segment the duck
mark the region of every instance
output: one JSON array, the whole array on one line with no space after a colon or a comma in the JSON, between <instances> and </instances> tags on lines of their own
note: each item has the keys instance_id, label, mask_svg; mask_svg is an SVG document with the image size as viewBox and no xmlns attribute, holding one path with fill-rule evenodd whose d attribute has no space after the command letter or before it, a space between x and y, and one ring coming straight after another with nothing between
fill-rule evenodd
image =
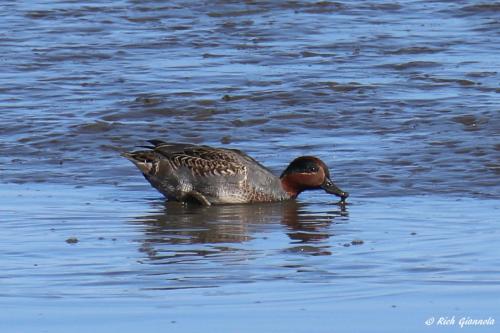
<instances>
[{"instance_id":1,"label":"duck","mask_svg":"<svg viewBox=\"0 0 500 333\"><path fill-rule=\"evenodd\" d=\"M279 176L274 175L271 171L256 160L240 150L227 148L216 148L204 145L198 145L186 143L172 143L159 140L149 140L150 145L140 147L146 149L122 153L122 156L128 159L138 168L149 183L169 200L175 200L181 202L194 202L206 206L225 204L234 204L272 202L296 199L303 191L314 190L323 190L327 193L335 195L341 198L340 203L344 203L349 194L341 189L332 181L328 167L321 159L313 156L303 156L295 158Z\"/></svg>"}]
</instances>

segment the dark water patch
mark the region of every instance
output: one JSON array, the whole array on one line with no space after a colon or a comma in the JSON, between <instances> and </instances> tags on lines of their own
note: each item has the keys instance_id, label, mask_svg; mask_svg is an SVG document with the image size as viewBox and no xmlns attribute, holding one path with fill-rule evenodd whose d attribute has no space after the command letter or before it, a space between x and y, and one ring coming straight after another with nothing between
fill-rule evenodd
<instances>
[{"instance_id":1,"label":"dark water patch","mask_svg":"<svg viewBox=\"0 0 500 333\"><path fill-rule=\"evenodd\" d=\"M16 65L16 69L17 69L22 72L24 71L29 72L31 72L46 69L55 65L51 62L45 62L39 61L41 62L33 63L28 63L20 64Z\"/></svg>"},{"instance_id":2,"label":"dark water patch","mask_svg":"<svg viewBox=\"0 0 500 333\"><path fill-rule=\"evenodd\" d=\"M225 102L237 101L239 100L246 99L249 97L244 95L225 94L221 99Z\"/></svg>"},{"instance_id":3,"label":"dark water patch","mask_svg":"<svg viewBox=\"0 0 500 333\"><path fill-rule=\"evenodd\" d=\"M235 47L238 50L254 50L256 51L260 49L264 49L266 48L265 46L254 43L242 43L235 45ZM237 63L235 62L234 62L232 63Z\"/></svg>"},{"instance_id":4,"label":"dark water patch","mask_svg":"<svg viewBox=\"0 0 500 333\"><path fill-rule=\"evenodd\" d=\"M254 64L258 64L262 62L262 60L258 59L243 59L241 60L231 61L231 63L236 64L240 64L244 65L246 64L250 65Z\"/></svg>"},{"instance_id":5,"label":"dark water patch","mask_svg":"<svg viewBox=\"0 0 500 333\"><path fill-rule=\"evenodd\" d=\"M440 79L440 80L436 82L453 82L457 83L462 86L472 86L478 84L475 82L470 80L462 79Z\"/></svg>"},{"instance_id":6,"label":"dark water patch","mask_svg":"<svg viewBox=\"0 0 500 333\"><path fill-rule=\"evenodd\" d=\"M309 51L302 51L301 53L300 51L300 56L305 57L303 58L321 57L331 57L334 55L332 54L323 54L315 52Z\"/></svg>"},{"instance_id":7,"label":"dark water patch","mask_svg":"<svg viewBox=\"0 0 500 333\"><path fill-rule=\"evenodd\" d=\"M393 175L384 174L383 174L375 176L379 179L378 180L383 184L386 183L393 183L398 182L398 178L397 180Z\"/></svg>"},{"instance_id":8,"label":"dark water patch","mask_svg":"<svg viewBox=\"0 0 500 333\"><path fill-rule=\"evenodd\" d=\"M314 95L310 97L312 101L316 100L321 99L331 98L330 103L335 103L339 101L334 98L339 96L335 93L345 94L350 96L368 94L366 93L374 94L379 87L377 83L371 84L365 84L358 82L339 82L333 81L327 82L318 82L307 82L302 84L302 88L308 89L302 91L302 96L310 93ZM333 99L331 96L335 96Z\"/></svg>"},{"instance_id":9,"label":"dark water patch","mask_svg":"<svg viewBox=\"0 0 500 333\"><path fill-rule=\"evenodd\" d=\"M25 16L29 18L34 19L46 18L50 16L51 15L53 15L54 11L50 10L32 10L34 11L29 11L25 13Z\"/></svg>"},{"instance_id":10,"label":"dark water patch","mask_svg":"<svg viewBox=\"0 0 500 333\"><path fill-rule=\"evenodd\" d=\"M268 91L256 92L248 97L248 100L255 102L271 101L276 102L281 102L285 103L289 101L293 101L295 96L294 95L292 91L291 91L272 90L274 91Z\"/></svg>"},{"instance_id":11,"label":"dark water patch","mask_svg":"<svg viewBox=\"0 0 500 333\"><path fill-rule=\"evenodd\" d=\"M409 46L411 47L406 47L395 50L390 50L383 52L386 54L398 55L413 54L429 54L442 52L446 50L445 48L434 47L420 46Z\"/></svg>"},{"instance_id":12,"label":"dark water patch","mask_svg":"<svg viewBox=\"0 0 500 333\"><path fill-rule=\"evenodd\" d=\"M494 88L490 87L480 86L481 87L476 87L477 90L482 92L489 93L500 93L500 88Z\"/></svg>"},{"instance_id":13,"label":"dark water patch","mask_svg":"<svg viewBox=\"0 0 500 333\"><path fill-rule=\"evenodd\" d=\"M130 22L133 23L151 23L149 22L155 23L159 22L163 19L165 18L163 14L155 15L147 15L137 14L134 16L126 16L125 19Z\"/></svg>"},{"instance_id":14,"label":"dark water patch","mask_svg":"<svg viewBox=\"0 0 500 333\"><path fill-rule=\"evenodd\" d=\"M220 58L225 57L225 55L217 54L207 53L205 53L201 56L206 59L213 58Z\"/></svg>"},{"instance_id":15,"label":"dark water patch","mask_svg":"<svg viewBox=\"0 0 500 333\"><path fill-rule=\"evenodd\" d=\"M285 253L288 254L313 255L314 256L329 256L333 253L327 249L315 247L316 246L295 246L287 249L286 249ZM305 272L301 270L300 270L297 272Z\"/></svg>"},{"instance_id":16,"label":"dark water patch","mask_svg":"<svg viewBox=\"0 0 500 333\"><path fill-rule=\"evenodd\" d=\"M494 14L498 12L500 12L500 4L493 2L495 3L486 3L470 5L465 6L460 9L461 12L468 15L481 14Z\"/></svg>"},{"instance_id":17,"label":"dark water patch","mask_svg":"<svg viewBox=\"0 0 500 333\"><path fill-rule=\"evenodd\" d=\"M488 163L485 163L486 168L487 168L491 171L498 175L499 173L500 175L500 163L492 163L486 162ZM492 183L491 185L493 185Z\"/></svg>"},{"instance_id":18,"label":"dark water patch","mask_svg":"<svg viewBox=\"0 0 500 333\"><path fill-rule=\"evenodd\" d=\"M147 49L156 48L160 49L169 48L173 48L182 44L182 39L176 36L168 36L152 40L142 40L131 43L124 41L120 46L123 50L127 50L126 53L130 53L130 50L139 49Z\"/></svg>"},{"instance_id":19,"label":"dark water patch","mask_svg":"<svg viewBox=\"0 0 500 333\"><path fill-rule=\"evenodd\" d=\"M284 135L292 132L292 130L291 128L276 126L266 126L262 128L261 127L260 132L265 133L267 133L279 135Z\"/></svg>"},{"instance_id":20,"label":"dark water patch","mask_svg":"<svg viewBox=\"0 0 500 333\"><path fill-rule=\"evenodd\" d=\"M416 267L412 267L404 269L402 270L411 274L417 274L436 273L441 273L445 272L450 269L443 267L436 267L422 266L418 266Z\"/></svg>"},{"instance_id":21,"label":"dark water patch","mask_svg":"<svg viewBox=\"0 0 500 333\"><path fill-rule=\"evenodd\" d=\"M495 76L499 73L498 72L490 71L487 71L483 72L470 72L465 75L467 76L477 78L488 77Z\"/></svg>"},{"instance_id":22,"label":"dark water patch","mask_svg":"<svg viewBox=\"0 0 500 333\"><path fill-rule=\"evenodd\" d=\"M440 146L448 148L454 148L461 144L462 142L463 141L453 140L444 140L442 141L430 141L428 144L432 146Z\"/></svg>"},{"instance_id":23,"label":"dark water patch","mask_svg":"<svg viewBox=\"0 0 500 333\"><path fill-rule=\"evenodd\" d=\"M237 31L244 32L244 30L240 28L252 26L255 22L252 20L238 20L237 22L233 21L225 21L220 23L220 28L225 29L232 31Z\"/></svg>"},{"instance_id":24,"label":"dark water patch","mask_svg":"<svg viewBox=\"0 0 500 333\"><path fill-rule=\"evenodd\" d=\"M306 13L317 14L322 14L327 13L338 12L346 8L345 7L341 2L321 1L319 1L308 5L304 8L304 12Z\"/></svg>"},{"instance_id":25,"label":"dark water patch","mask_svg":"<svg viewBox=\"0 0 500 333\"><path fill-rule=\"evenodd\" d=\"M171 26L170 28L175 31L181 31L188 30L192 29L192 27L187 25L174 25L176 26Z\"/></svg>"},{"instance_id":26,"label":"dark water patch","mask_svg":"<svg viewBox=\"0 0 500 333\"><path fill-rule=\"evenodd\" d=\"M422 68L429 68L442 66L439 63L431 61L412 61L408 62L391 64L388 64L380 65L380 67L391 68L391 69L400 70L417 69Z\"/></svg>"},{"instance_id":27,"label":"dark water patch","mask_svg":"<svg viewBox=\"0 0 500 333\"><path fill-rule=\"evenodd\" d=\"M378 3L373 3L361 4L360 8L365 8L376 11L398 11L403 9L404 7L400 3L380 2L376 2Z\"/></svg>"},{"instance_id":28,"label":"dark water patch","mask_svg":"<svg viewBox=\"0 0 500 333\"><path fill-rule=\"evenodd\" d=\"M96 121L96 122L85 124L80 125L76 126L75 131L79 132L80 133L98 133L107 132L113 130L114 126L112 123L101 121Z\"/></svg>"},{"instance_id":29,"label":"dark water patch","mask_svg":"<svg viewBox=\"0 0 500 333\"><path fill-rule=\"evenodd\" d=\"M358 91L356 92L361 93L365 90L377 89L376 88L376 86L372 85L364 85L357 82L351 82L342 84L340 83L335 82L331 82L327 84L330 89L337 92L345 92Z\"/></svg>"},{"instance_id":30,"label":"dark water patch","mask_svg":"<svg viewBox=\"0 0 500 333\"><path fill-rule=\"evenodd\" d=\"M478 118L477 116L473 115L461 115L463 116L458 116L451 119L455 122L462 124L466 130L476 130L480 129L480 125L484 124L488 122L487 118Z\"/></svg>"},{"instance_id":31,"label":"dark water patch","mask_svg":"<svg viewBox=\"0 0 500 333\"><path fill-rule=\"evenodd\" d=\"M270 117L272 119L284 120L303 119L307 119L308 117L308 112L306 111L299 111L292 113L288 113L284 112L284 113L271 114Z\"/></svg>"},{"instance_id":32,"label":"dark water patch","mask_svg":"<svg viewBox=\"0 0 500 333\"><path fill-rule=\"evenodd\" d=\"M120 7L116 8L112 6L105 6L107 5L97 6L81 5L76 7L71 6L54 8L50 9L28 10L23 13L25 17L36 20L47 19L58 20L68 18L82 18L88 16L99 14L115 14L119 13L121 9Z\"/></svg>"},{"instance_id":33,"label":"dark water patch","mask_svg":"<svg viewBox=\"0 0 500 333\"><path fill-rule=\"evenodd\" d=\"M480 26L476 26L473 30L477 32L483 32L487 33L493 30L498 30L500 27L500 23L497 19L493 18L489 18L489 20L481 25Z\"/></svg>"},{"instance_id":34,"label":"dark water patch","mask_svg":"<svg viewBox=\"0 0 500 333\"><path fill-rule=\"evenodd\" d=\"M270 120L269 119L263 118L256 118L254 119L248 119L243 121L238 119L232 121L232 124L237 127L247 127L261 125L266 123Z\"/></svg>"},{"instance_id":35,"label":"dark water patch","mask_svg":"<svg viewBox=\"0 0 500 333\"><path fill-rule=\"evenodd\" d=\"M217 105L217 101L209 99L198 99L200 100L196 100L195 103L201 106L205 107L209 107Z\"/></svg>"},{"instance_id":36,"label":"dark water patch","mask_svg":"<svg viewBox=\"0 0 500 333\"><path fill-rule=\"evenodd\" d=\"M231 136L227 135L225 136L224 136L220 139L220 143L225 145L227 144L231 144L229 143L233 142L233 138Z\"/></svg>"},{"instance_id":37,"label":"dark water patch","mask_svg":"<svg viewBox=\"0 0 500 333\"><path fill-rule=\"evenodd\" d=\"M246 82L246 86L253 87L264 87L275 86L279 86L283 84L283 82L279 80L269 80L271 81L263 80L247 80Z\"/></svg>"},{"instance_id":38,"label":"dark water patch","mask_svg":"<svg viewBox=\"0 0 500 333\"><path fill-rule=\"evenodd\" d=\"M445 84L454 83L465 87L478 85L478 83L477 82L466 79L454 78L438 77L434 77L429 75L425 75L423 76L419 75L414 77L416 79L428 81L429 81L440 84L440 83Z\"/></svg>"},{"instance_id":39,"label":"dark water patch","mask_svg":"<svg viewBox=\"0 0 500 333\"><path fill-rule=\"evenodd\" d=\"M213 11L206 14L210 17L217 18L221 18L238 17L247 16L264 13L267 10L258 8L254 9L249 9L236 10L216 11L218 12Z\"/></svg>"},{"instance_id":40,"label":"dark water patch","mask_svg":"<svg viewBox=\"0 0 500 333\"><path fill-rule=\"evenodd\" d=\"M41 62L48 62L55 63L53 62L74 61L97 60L99 61L111 59L114 55L106 53L92 52L84 51L82 47L77 47L73 48L67 48L63 51L59 50L50 52L45 54L39 54Z\"/></svg>"},{"instance_id":41,"label":"dark water patch","mask_svg":"<svg viewBox=\"0 0 500 333\"><path fill-rule=\"evenodd\" d=\"M145 96L140 96L135 99L135 102L147 107L148 106L154 106L162 103L163 101L161 97L162 96L143 95Z\"/></svg>"}]
</instances>

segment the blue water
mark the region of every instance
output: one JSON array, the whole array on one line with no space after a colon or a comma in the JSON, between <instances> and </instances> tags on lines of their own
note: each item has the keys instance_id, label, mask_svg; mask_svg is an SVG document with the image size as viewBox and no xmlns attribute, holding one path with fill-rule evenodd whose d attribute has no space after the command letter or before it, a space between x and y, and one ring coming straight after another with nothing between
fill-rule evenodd
<instances>
[{"instance_id":1,"label":"blue water","mask_svg":"<svg viewBox=\"0 0 500 333\"><path fill-rule=\"evenodd\" d=\"M500 168L499 5L491 1L443 1L237 2L224 0L205 3L193 1L101 1L7 2L0 4L0 260L0 331L5 332L166 332L338 332L497 332L498 325L459 327L462 318L499 320L498 226L500 203ZM323 192L304 193L296 202L203 208L164 201L129 162L118 155L153 138L242 149L279 174L290 160L300 155L317 155L329 165L336 183L351 194L344 210ZM445 326L437 322L455 317L455 323Z\"/></svg>"},{"instance_id":2,"label":"blue water","mask_svg":"<svg viewBox=\"0 0 500 333\"><path fill-rule=\"evenodd\" d=\"M445 316L496 317L498 306L497 230L496 225L500 206L497 200L480 200L434 196L357 199L344 212L333 204L324 204L325 196L309 196L299 203L210 207L183 206L175 203L165 204L150 191L115 191L100 187L76 189L63 186L7 186L7 191L18 199L3 205L3 226L0 240L3 266L1 303L6 310L1 315L3 330L11 332L62 332L70 329L79 333L91 330L156 331L168 330L191 332L197 329L248 332L261 329L269 331L328 332L334 330L365 331L407 330L417 332L427 328L424 323L427 318ZM496 326L480 327L480 331L494 331ZM66 243L72 237L79 241L75 244ZM457 326L438 329L455 331ZM17 205L20 197L24 206Z\"/></svg>"}]
</instances>

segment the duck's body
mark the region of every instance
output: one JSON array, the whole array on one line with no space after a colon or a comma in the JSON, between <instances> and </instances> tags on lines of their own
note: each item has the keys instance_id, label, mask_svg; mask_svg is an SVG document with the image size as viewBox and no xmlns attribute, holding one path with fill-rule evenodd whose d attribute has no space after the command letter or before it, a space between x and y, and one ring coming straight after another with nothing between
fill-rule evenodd
<instances>
[{"instance_id":1,"label":"duck's body","mask_svg":"<svg viewBox=\"0 0 500 333\"><path fill-rule=\"evenodd\" d=\"M312 175L312 173L297 172L301 168L287 172L293 165L293 161L279 179L268 169L246 154L238 150L179 143L169 143L158 140L150 140L151 146L146 150L122 154L137 166L151 185L168 198L179 201L196 201L204 205L280 201L294 198L303 190L311 188L296 184L301 175ZM335 187L330 181L328 185L334 189L329 193L335 193L344 199L349 195ZM313 157L302 157L320 163L316 171L326 166L320 160ZM323 173L323 177L329 180L327 168ZM324 188L323 181L317 188Z\"/></svg>"}]
</instances>

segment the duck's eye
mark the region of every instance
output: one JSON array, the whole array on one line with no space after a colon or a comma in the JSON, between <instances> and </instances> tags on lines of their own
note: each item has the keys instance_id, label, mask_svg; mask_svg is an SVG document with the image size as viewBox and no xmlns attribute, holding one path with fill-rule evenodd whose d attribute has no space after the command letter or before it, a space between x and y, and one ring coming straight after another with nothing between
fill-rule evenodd
<instances>
[{"instance_id":1,"label":"duck's eye","mask_svg":"<svg viewBox=\"0 0 500 333\"><path fill-rule=\"evenodd\" d=\"M319 171L319 168L316 166L309 166L306 171L309 173L315 173Z\"/></svg>"}]
</instances>

